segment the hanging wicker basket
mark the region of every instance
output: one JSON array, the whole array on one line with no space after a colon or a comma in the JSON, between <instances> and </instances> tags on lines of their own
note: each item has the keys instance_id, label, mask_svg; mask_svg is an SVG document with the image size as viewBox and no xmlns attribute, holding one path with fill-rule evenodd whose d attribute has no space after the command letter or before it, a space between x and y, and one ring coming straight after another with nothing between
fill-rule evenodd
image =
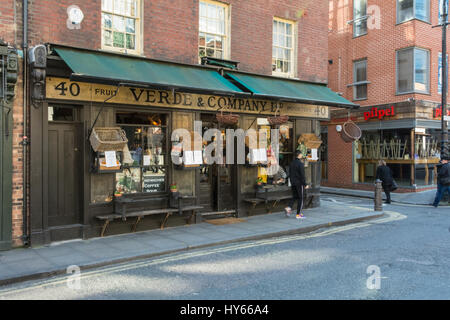
<instances>
[{"instance_id":1,"label":"hanging wicker basket","mask_svg":"<svg viewBox=\"0 0 450 320\"><path fill-rule=\"evenodd\" d=\"M280 125L285 123L288 122L289 118L289 116L285 115L281 116L268 117L267 119L271 126L272 125Z\"/></svg>"},{"instance_id":2,"label":"hanging wicker basket","mask_svg":"<svg viewBox=\"0 0 450 320\"><path fill-rule=\"evenodd\" d=\"M119 127L112 127L108 128L104 127L102 128L94 128L90 136L90 140L92 148L95 152L114 151L123 151L124 147L129 142L123 129Z\"/></svg>"},{"instance_id":3,"label":"hanging wicker basket","mask_svg":"<svg viewBox=\"0 0 450 320\"><path fill-rule=\"evenodd\" d=\"M240 115L228 114L223 114L223 112L222 110L220 114L216 114L216 118L219 123L233 125L238 123L240 117L238 116Z\"/></svg>"},{"instance_id":4,"label":"hanging wicker basket","mask_svg":"<svg viewBox=\"0 0 450 320\"><path fill-rule=\"evenodd\" d=\"M278 106L273 117L268 117L267 119L270 125L280 125L285 123L288 122L289 118L289 116L285 115L276 116L279 111L279 107Z\"/></svg>"},{"instance_id":5,"label":"hanging wicker basket","mask_svg":"<svg viewBox=\"0 0 450 320\"><path fill-rule=\"evenodd\" d=\"M345 123L342 126L341 134L341 138L347 143L353 142L356 141L360 139L362 135L362 131L361 130L353 121L350 120Z\"/></svg>"}]
</instances>

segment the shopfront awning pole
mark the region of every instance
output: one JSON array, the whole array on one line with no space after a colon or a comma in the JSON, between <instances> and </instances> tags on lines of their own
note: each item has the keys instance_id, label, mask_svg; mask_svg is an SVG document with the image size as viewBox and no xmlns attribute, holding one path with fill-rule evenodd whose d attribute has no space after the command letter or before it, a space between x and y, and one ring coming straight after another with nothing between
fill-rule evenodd
<instances>
[{"instance_id":1,"label":"shopfront awning pole","mask_svg":"<svg viewBox=\"0 0 450 320\"><path fill-rule=\"evenodd\" d=\"M448 142L447 111L447 99L448 85L447 46L447 25L449 24L447 20L448 16L448 0L441 1L443 6L442 11L442 70L443 74L442 81L442 117L441 124L442 128L441 149L441 159L449 157L448 148Z\"/></svg>"}]
</instances>

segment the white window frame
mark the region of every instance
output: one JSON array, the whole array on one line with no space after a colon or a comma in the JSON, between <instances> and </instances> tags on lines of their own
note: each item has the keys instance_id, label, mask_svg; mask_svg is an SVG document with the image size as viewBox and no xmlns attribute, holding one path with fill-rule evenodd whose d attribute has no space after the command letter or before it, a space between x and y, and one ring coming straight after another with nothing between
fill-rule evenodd
<instances>
[{"instance_id":1,"label":"white window frame","mask_svg":"<svg viewBox=\"0 0 450 320\"><path fill-rule=\"evenodd\" d=\"M430 57L431 52L427 49L416 47L410 47L406 48L400 49L396 51L396 93L397 95L417 93L418 94L430 94L430 74L431 70L430 63L431 62ZM398 83L398 77L399 73L398 64L398 58L399 52L406 51L409 50L413 50L412 73L413 78L412 79L412 89L404 92L399 92ZM416 79L416 51L423 51L427 53L427 74L428 72L427 79L426 90L424 91L415 89Z\"/></svg>"},{"instance_id":2,"label":"white window frame","mask_svg":"<svg viewBox=\"0 0 450 320\"><path fill-rule=\"evenodd\" d=\"M399 2L401 0L396 0L396 18L397 24L399 24L416 19L417 20L423 21L429 23L430 23L431 15L431 4L430 0L423 0L427 2L426 5L428 8L428 15L427 19L418 18L416 12L416 1L418 0L413 0L413 14L412 18L401 21L399 20L400 15Z\"/></svg>"},{"instance_id":3,"label":"white window frame","mask_svg":"<svg viewBox=\"0 0 450 320\"><path fill-rule=\"evenodd\" d=\"M353 0L353 18L354 20L352 21L353 29L353 37L359 37L367 34L368 33L367 22L368 17L367 13L368 1L366 0ZM363 14L360 13L359 16L357 16L356 11L356 3L360 1L365 1L366 5L366 12ZM366 29L364 33L357 34L356 31L356 24L361 22L366 24Z\"/></svg>"},{"instance_id":4,"label":"white window frame","mask_svg":"<svg viewBox=\"0 0 450 320\"><path fill-rule=\"evenodd\" d=\"M200 0L198 8L199 18L198 37L197 54L199 59L199 63L201 63L200 48L200 33L202 33L214 36L222 37L222 59L228 60L231 59L230 44L230 24L231 26L230 19L230 6L224 3L208 0ZM224 8L224 34L217 33L213 33L206 31L200 30L200 18L201 20L200 11L200 7L202 3L208 5L213 5ZM205 37L205 52L206 50L206 35Z\"/></svg>"},{"instance_id":5,"label":"white window frame","mask_svg":"<svg viewBox=\"0 0 450 320\"><path fill-rule=\"evenodd\" d=\"M126 15L114 13L114 10L110 11L104 10L103 5L103 0L101 2L101 17L100 15L101 23L101 46L102 50L117 52L128 54L142 55L143 41L142 32L143 28L142 9L144 0L136 0L137 3L136 8L136 13L135 17ZM114 16L118 16L135 20L135 49L126 49L126 37L127 31L123 32L125 36L124 41L125 48L121 48L110 46L104 44L104 33L105 29L110 29L103 27L103 13L105 13ZM113 7L115 0L113 0ZM126 1L122 0L120 1Z\"/></svg>"},{"instance_id":6,"label":"white window frame","mask_svg":"<svg viewBox=\"0 0 450 320\"><path fill-rule=\"evenodd\" d=\"M293 21L280 18L274 17L272 21L272 35L274 35L273 25L275 21L291 25L292 35L291 48L279 46L275 46L274 42L274 38L272 36L272 60L278 58L273 56L274 50L279 49L285 50L288 49L290 50L290 56L288 62L290 63L290 67L288 72L280 72L273 69L273 62L272 65L272 75L275 76L293 78L296 76L297 64L297 24Z\"/></svg>"}]
</instances>

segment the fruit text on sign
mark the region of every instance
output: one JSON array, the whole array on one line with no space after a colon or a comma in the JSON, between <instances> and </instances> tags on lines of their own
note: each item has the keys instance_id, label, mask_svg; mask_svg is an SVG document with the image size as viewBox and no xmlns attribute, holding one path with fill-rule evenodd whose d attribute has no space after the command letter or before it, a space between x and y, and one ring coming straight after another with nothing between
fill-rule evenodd
<instances>
[{"instance_id":1,"label":"fruit text on sign","mask_svg":"<svg viewBox=\"0 0 450 320\"><path fill-rule=\"evenodd\" d=\"M385 109L379 110L379 109L375 107L370 110L372 111L364 112L364 120L366 121L370 119L377 118L381 120L382 119L386 116L394 116L395 114L395 110L394 106L389 107L391 108Z\"/></svg>"}]
</instances>

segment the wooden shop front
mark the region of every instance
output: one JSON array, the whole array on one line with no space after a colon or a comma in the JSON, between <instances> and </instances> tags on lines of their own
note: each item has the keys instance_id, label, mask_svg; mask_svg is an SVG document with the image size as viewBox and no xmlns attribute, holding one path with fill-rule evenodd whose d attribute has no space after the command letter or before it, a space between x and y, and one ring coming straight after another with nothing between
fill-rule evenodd
<instances>
[{"instance_id":1,"label":"wooden shop front","mask_svg":"<svg viewBox=\"0 0 450 320\"><path fill-rule=\"evenodd\" d=\"M346 107L353 106L322 85L305 83L325 91L333 98L323 104L301 103L281 97L256 95L236 89L243 87L231 78L220 78L237 92L173 87L171 91L166 85L145 86L128 80L106 81L102 78L81 77L63 54L52 56L47 71L45 101L35 102L31 117L33 156L31 186L31 238L34 245L69 239L99 237L106 225L98 217L116 215L106 229L107 235L160 228L162 219L165 226L177 226L196 221L194 211L179 212L171 205L171 189L176 187L179 194L183 196L184 207L196 207L197 212L231 212L240 217L247 216L251 207L247 199L255 198L259 182L286 195L290 193L287 179L274 179L263 172L265 165L235 164L205 164L203 157L187 165L176 165L171 158L180 141L172 133L177 129L185 129L188 133L198 132L202 137L208 129L216 128L226 136L226 129L250 129L266 131L276 127L268 125L267 118L276 115L288 115L290 120L277 126L280 132L279 164L286 170L301 142L307 157L306 166L307 180L315 194L310 205L319 206L320 168L317 160L318 146L312 151L303 145L311 139L302 140L302 134L313 134L317 143L320 139L320 120L329 120L329 106ZM119 149L95 149L92 136L102 130L115 130L127 140ZM239 115L238 122L232 126L218 122L216 115L221 113ZM158 213L149 217L137 214L124 220L120 215L126 205L126 210ZM203 152L211 140L201 139L201 150L182 150ZM254 209L265 213L264 203ZM222 76L216 69L202 68ZM238 78L241 73L235 72L231 75ZM185 68L192 67L196 70L200 67L181 65ZM252 152L246 145L246 155ZM122 56L100 53L117 58ZM268 80L273 78L253 75Z\"/></svg>"}]
</instances>

